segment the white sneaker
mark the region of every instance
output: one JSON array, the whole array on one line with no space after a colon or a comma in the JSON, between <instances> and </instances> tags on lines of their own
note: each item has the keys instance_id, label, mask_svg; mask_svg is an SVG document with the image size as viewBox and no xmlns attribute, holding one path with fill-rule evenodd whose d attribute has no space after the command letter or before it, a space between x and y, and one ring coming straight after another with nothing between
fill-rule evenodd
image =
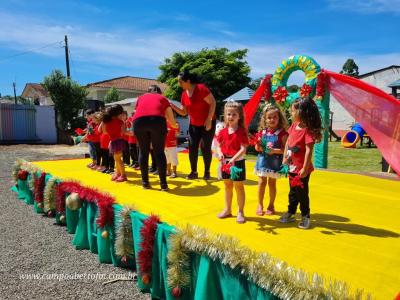
<instances>
[{"instance_id":1,"label":"white sneaker","mask_svg":"<svg viewBox=\"0 0 400 300\"><path fill-rule=\"evenodd\" d=\"M295 219L295 215L292 214L288 212L285 213L280 217L279 222L284 223L288 223L293 222L297 219Z\"/></svg>"},{"instance_id":2,"label":"white sneaker","mask_svg":"<svg viewBox=\"0 0 400 300\"><path fill-rule=\"evenodd\" d=\"M302 218L298 225L299 228L304 229L309 229L311 225L310 218L306 216L302 216Z\"/></svg>"}]
</instances>

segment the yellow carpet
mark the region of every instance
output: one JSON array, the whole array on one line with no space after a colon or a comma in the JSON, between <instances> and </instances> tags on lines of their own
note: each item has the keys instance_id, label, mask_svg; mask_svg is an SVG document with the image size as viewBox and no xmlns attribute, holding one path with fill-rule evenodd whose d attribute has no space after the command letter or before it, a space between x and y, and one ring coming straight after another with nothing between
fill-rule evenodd
<instances>
[{"instance_id":1,"label":"yellow carpet","mask_svg":"<svg viewBox=\"0 0 400 300\"><path fill-rule=\"evenodd\" d=\"M393 299L400 289L400 182L358 175L319 171L313 173L310 180L310 189L312 230L302 230L297 228L297 223L285 225L277 221L280 214L286 211L287 205L288 182L285 178L278 181L278 193L275 205L279 215L260 217L255 214L257 202L257 177L251 174L255 163L247 162L246 202L245 211L247 222L242 225L236 223L235 218L220 220L215 217L223 207L223 183L215 180L207 182L200 180L190 181L183 179L184 174L188 174L189 166L187 154L180 154L179 178L169 180L170 193L159 192L158 177L150 176L154 190L142 190L141 185L140 173L128 168L127 173L130 182L118 184L110 181L110 176L93 171L85 167L89 160L44 161L35 163L45 171L62 178L79 180L84 185L95 187L113 194L119 203L132 206L144 214L156 213L166 222L172 225L190 223L208 228L213 231L236 236L244 244L255 250L267 252L295 267L303 269L311 273L317 272L327 278L342 280L348 283L354 288L361 288L370 293L377 299ZM200 173L203 164L200 157L199 161ZM215 160L211 169L216 170ZM211 175L216 177L216 171Z\"/></svg>"}]
</instances>

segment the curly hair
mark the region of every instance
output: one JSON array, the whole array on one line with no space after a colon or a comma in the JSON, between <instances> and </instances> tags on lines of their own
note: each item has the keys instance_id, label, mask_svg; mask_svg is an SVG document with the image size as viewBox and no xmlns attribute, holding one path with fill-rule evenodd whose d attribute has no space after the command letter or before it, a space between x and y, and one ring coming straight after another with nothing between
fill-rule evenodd
<instances>
[{"instance_id":1,"label":"curly hair","mask_svg":"<svg viewBox=\"0 0 400 300\"><path fill-rule=\"evenodd\" d=\"M238 112L239 116L239 120L238 123L239 127L246 128L244 119L244 115L243 106L241 103L233 101L227 101L224 107L224 120L225 126L227 126L226 117L225 119L227 109L234 109Z\"/></svg>"},{"instance_id":2,"label":"curly hair","mask_svg":"<svg viewBox=\"0 0 400 300\"><path fill-rule=\"evenodd\" d=\"M293 102L292 106L297 112L300 122L304 124L311 132L315 138L316 142L320 142L322 138L322 122L320 114L317 106L314 100L309 97L304 98L298 98Z\"/></svg>"},{"instance_id":3,"label":"curly hair","mask_svg":"<svg viewBox=\"0 0 400 300\"><path fill-rule=\"evenodd\" d=\"M282 128L285 129L289 126L288 125L286 118L280 109L275 105L271 103L265 105L262 111L262 115L259 123L258 130L261 131L268 128L267 119L267 113L271 111L276 111L278 114L279 119L278 124L278 128Z\"/></svg>"}]
</instances>

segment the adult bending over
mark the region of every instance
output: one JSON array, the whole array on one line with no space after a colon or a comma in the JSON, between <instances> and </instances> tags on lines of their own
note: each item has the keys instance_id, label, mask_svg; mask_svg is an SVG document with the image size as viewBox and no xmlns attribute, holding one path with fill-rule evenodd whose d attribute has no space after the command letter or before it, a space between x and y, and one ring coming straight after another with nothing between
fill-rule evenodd
<instances>
[{"instance_id":1,"label":"adult bending over","mask_svg":"<svg viewBox=\"0 0 400 300\"><path fill-rule=\"evenodd\" d=\"M165 97L161 95L161 89L156 85L151 85L148 89L148 93L138 97L136 105L136 110L133 122L134 133L138 142L140 151L139 156L139 163L141 171L143 189L150 189L148 174L148 161L150 149L150 145L152 145L156 160L160 180L161 190L167 191L168 187L166 179L166 159L164 151L165 141L167 130L166 117L173 126L177 126L169 101Z\"/></svg>"},{"instance_id":2,"label":"adult bending over","mask_svg":"<svg viewBox=\"0 0 400 300\"><path fill-rule=\"evenodd\" d=\"M179 85L183 90L181 97L182 109L172 104L171 105L172 109L182 116L189 115L190 120L189 131L189 156L191 167L191 172L187 177L187 179L198 179L197 165L199 144L200 144L204 162L204 179L210 179L210 168L212 156L211 146L215 131L215 112L216 102L210 90L203 84L199 83L195 75L186 71L178 74L178 81Z\"/></svg>"}]
</instances>

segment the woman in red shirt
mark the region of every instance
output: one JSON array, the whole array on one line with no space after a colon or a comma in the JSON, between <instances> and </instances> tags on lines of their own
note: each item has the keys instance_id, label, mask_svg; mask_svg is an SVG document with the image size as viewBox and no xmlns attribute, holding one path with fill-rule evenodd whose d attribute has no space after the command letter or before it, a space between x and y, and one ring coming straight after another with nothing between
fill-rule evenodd
<instances>
[{"instance_id":1,"label":"woman in red shirt","mask_svg":"<svg viewBox=\"0 0 400 300\"><path fill-rule=\"evenodd\" d=\"M161 190L166 191L168 190L168 185L166 179L166 157L164 152L165 140L167 130L166 117L172 126L176 128L177 126L169 101L165 97L161 95L161 89L156 85L151 85L146 94L139 96L137 100L133 124L134 134L137 139L140 151L139 156L139 163L141 171L142 181L143 188L148 189L150 188L148 173L148 161L150 149L150 146L152 146L154 153L160 180Z\"/></svg>"},{"instance_id":2,"label":"woman in red shirt","mask_svg":"<svg viewBox=\"0 0 400 300\"><path fill-rule=\"evenodd\" d=\"M190 120L189 131L189 156L191 167L191 172L187 177L187 179L197 179L198 177L197 167L198 155L198 149L201 141L201 147L204 163L204 179L210 179L210 168L212 157L211 145L214 136L216 123L215 118L215 112L216 102L210 90L203 84L199 83L195 75L186 71L178 74L178 81L179 85L183 90L181 97L182 109L172 104L171 105L172 109L182 116L189 115Z\"/></svg>"}]
</instances>

